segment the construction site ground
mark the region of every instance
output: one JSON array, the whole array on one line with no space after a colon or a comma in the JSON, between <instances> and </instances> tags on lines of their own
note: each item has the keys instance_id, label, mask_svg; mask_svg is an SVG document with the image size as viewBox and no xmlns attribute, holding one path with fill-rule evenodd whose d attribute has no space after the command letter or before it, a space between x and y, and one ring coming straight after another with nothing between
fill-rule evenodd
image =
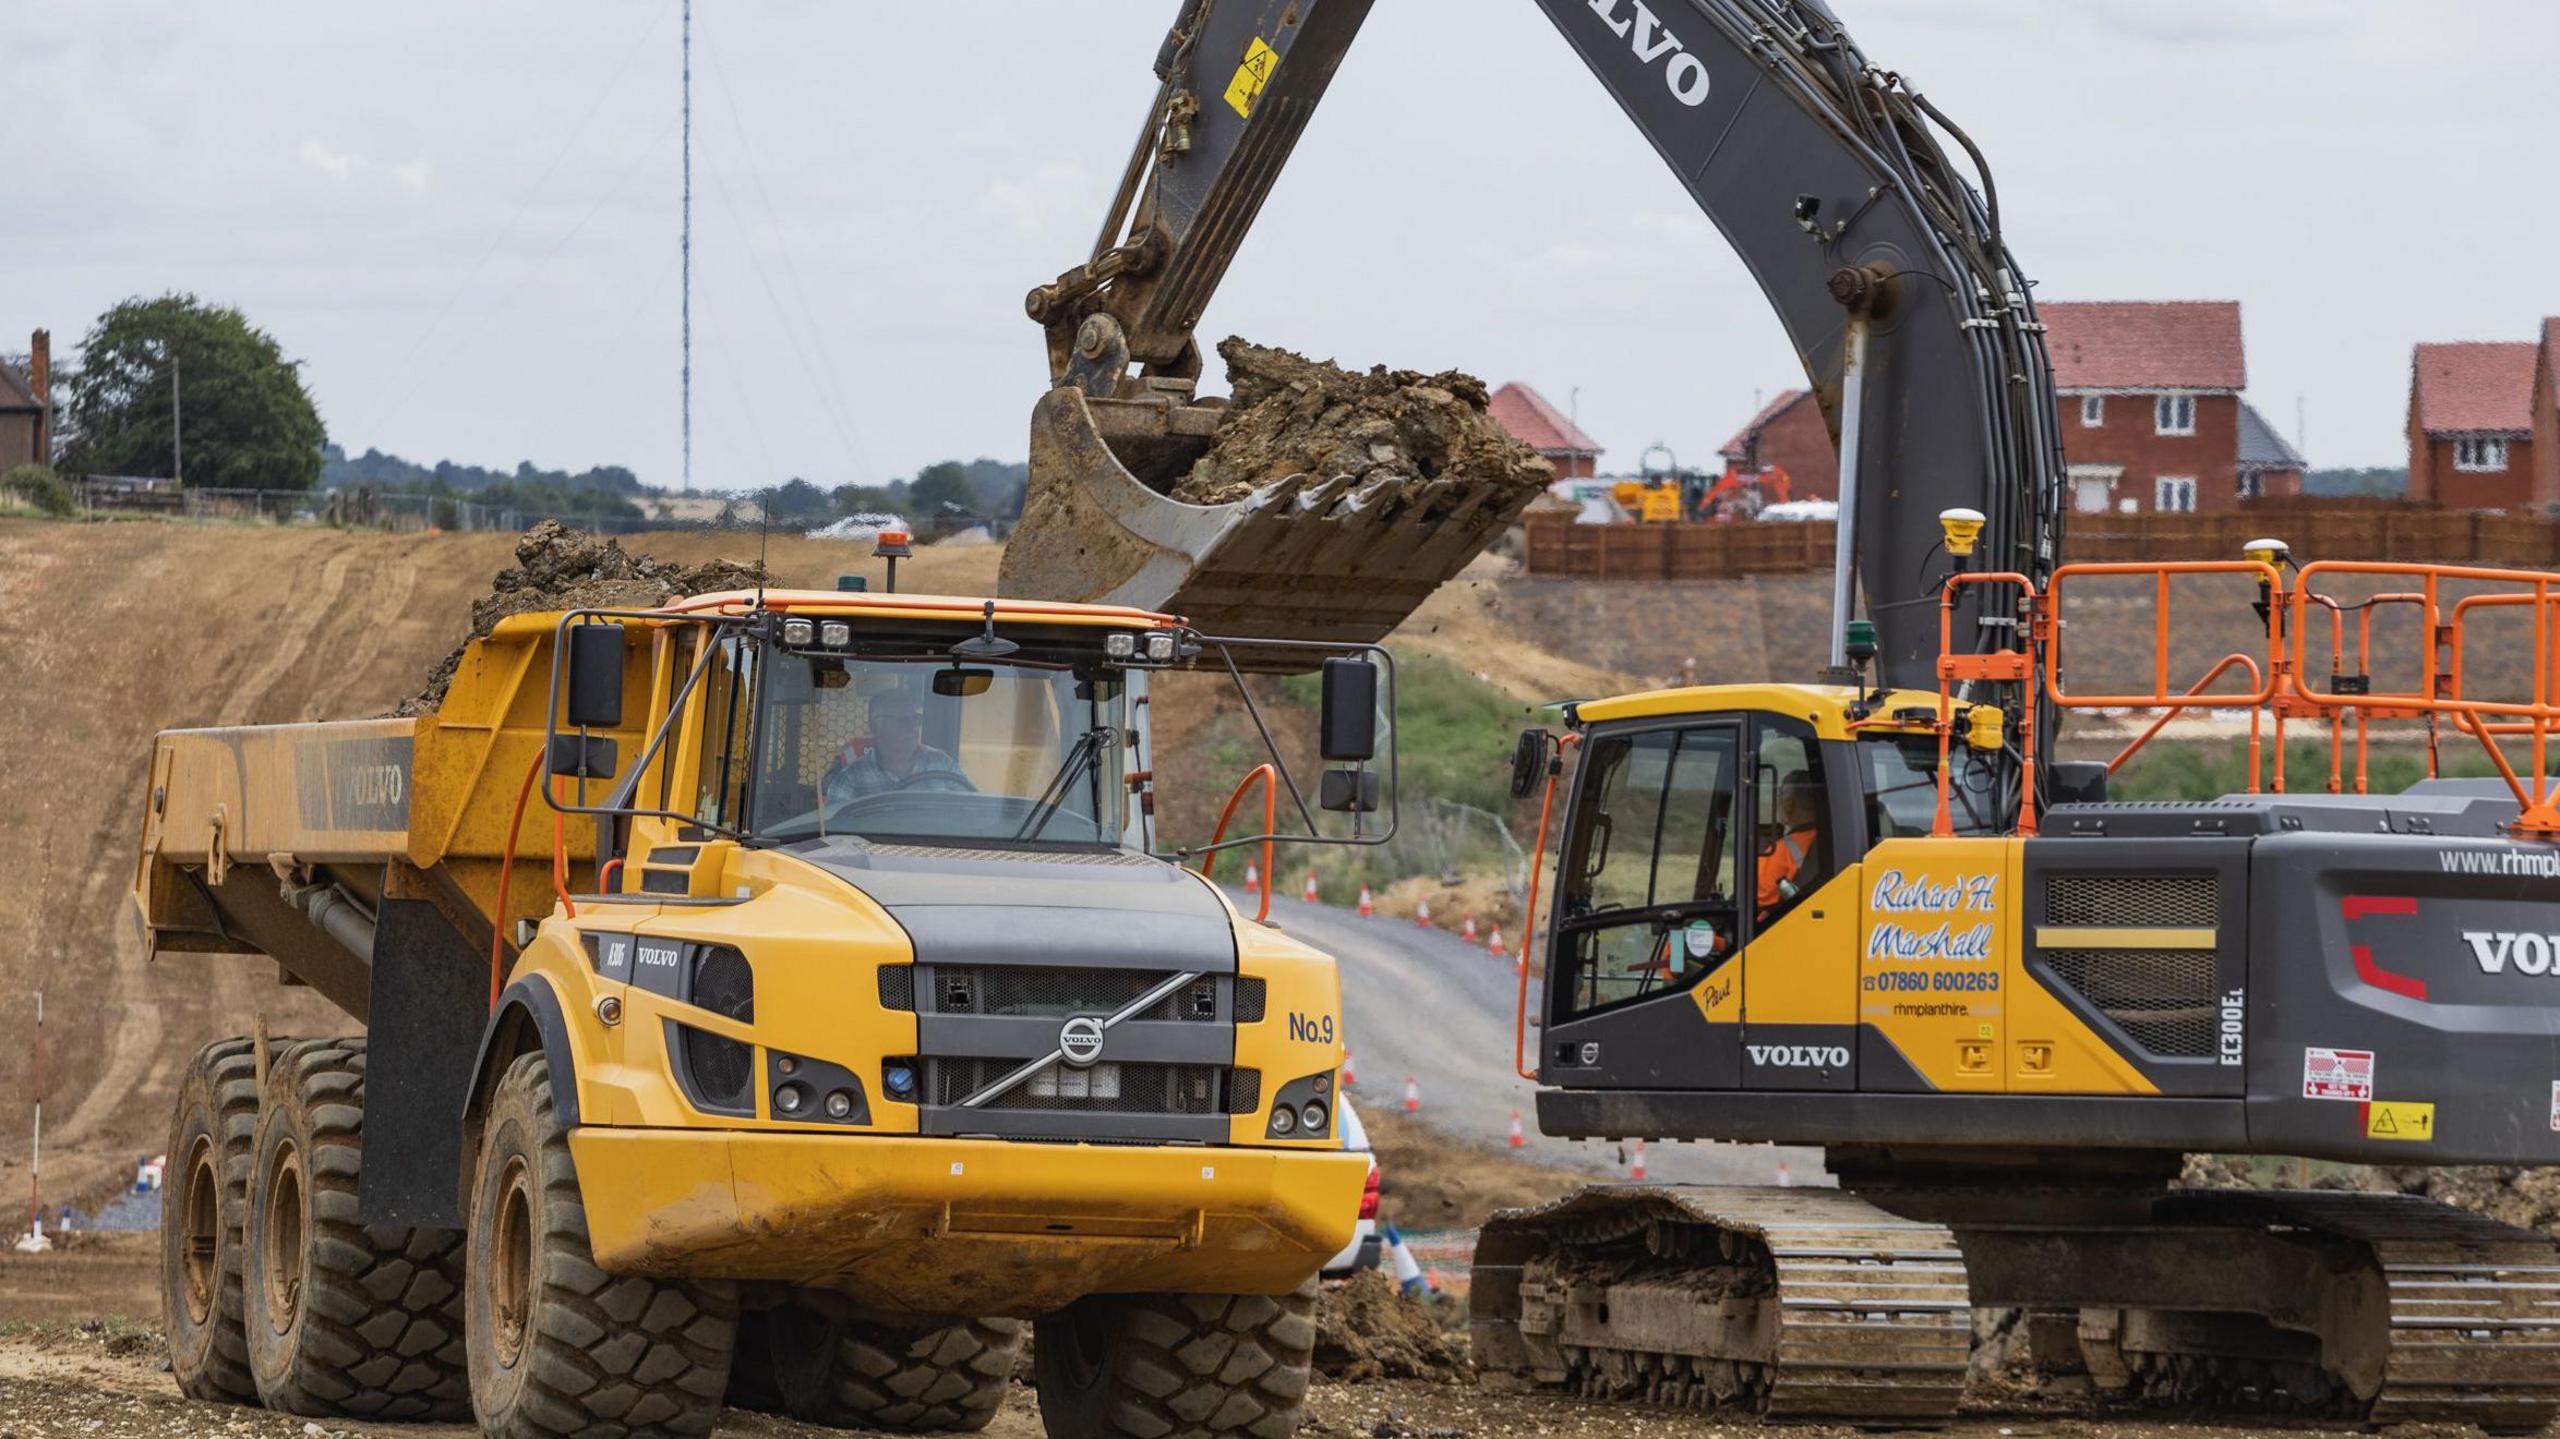
<instances>
[{"instance_id":1,"label":"construction site ground","mask_svg":"<svg viewBox=\"0 0 2560 1439\"><path fill-rule=\"evenodd\" d=\"M144 522L74 525L0 519L0 850L16 857L20 882L0 890L0 1027L0 1196L28 1193L27 1113L35 1091L34 991L45 992L45 1200L91 1210L129 1183L135 1162L164 1149L169 1101L184 1064L203 1043L265 1023L273 1034L344 1032L350 1023L304 991L277 988L271 964L239 958L144 963L126 895L150 736L161 727L339 718L387 713L453 645L515 540L503 534L393 536L319 529ZM1455 1247L1488 1208L1543 1198L1587 1177L1625 1177L1629 1155L1536 1137L1529 1087L1510 1074L1513 966L1443 932L1283 898L1275 917L1341 957L1360 1086L1390 1176L1390 1215ZM180 1400L165 1371L158 1331L156 1233L90 1234L47 1256L0 1253L0 1436L463 1434L467 1429L324 1422ZM1784 585L1568 587L1504 578L1499 562L1483 561L1414 617L1398 643L1453 658L1525 704L1663 680L1702 642L1701 679L1763 677L1794 641ZM1484 1435L1722 1435L1734 1422L1398 1379L1319 1383L1307 1432L1398 1439ZM1820 1182L1806 1154L1662 1146L1649 1156L1649 1178L1767 1183L1787 1158L1798 1180ZM776 584L821 587L876 567L859 544L774 536L767 557ZM2033 1435L2238 1436L2249 1428L2074 1422L1986 1415L1949 1431L1975 1439ZM905 589L991 592L1000 552L986 547L923 550L901 573ZM673 562L755 558L757 536L690 531L627 542ZM1040 1432L1030 1391L1018 1388L990 1433L1024 1439ZM723 1434L829 1433L754 1415L730 1415ZM1525 1153L1502 1147L1512 1109L1529 1121ZM1421 1087L1421 1115L1400 1115L1405 1075Z\"/></svg>"}]
</instances>

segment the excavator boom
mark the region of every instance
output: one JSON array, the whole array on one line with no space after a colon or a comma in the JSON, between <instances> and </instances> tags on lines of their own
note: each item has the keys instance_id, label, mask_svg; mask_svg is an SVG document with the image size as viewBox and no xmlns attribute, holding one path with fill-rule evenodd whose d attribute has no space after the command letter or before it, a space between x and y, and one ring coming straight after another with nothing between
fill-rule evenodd
<instances>
[{"instance_id":1,"label":"excavator boom","mask_svg":"<svg viewBox=\"0 0 2560 1439\"><path fill-rule=\"evenodd\" d=\"M1882 678L1913 687L1934 682L1939 571L1925 529L1892 519L1960 507L1982 510L1991 566L2040 578L2059 549L2059 441L2049 369L2028 291L2000 241L1995 193L1978 155L1969 182L1939 140L1971 146L1908 81L1868 64L1822 0L1534 0L1746 262L1776 310L1843 450L1842 595L1854 573L1879 633ZM1442 476L1420 497L1296 476L1232 506L1187 506L1164 495L1208 446L1220 412L1194 394L1201 361L1193 330L1366 17L1372 0L1188 0L1157 57L1159 88L1092 257L1032 292L1026 308L1046 329L1054 389L1034 417L1031 497L1004 571L1007 592L1150 605L1243 636L1277 629L1375 639L1497 536L1530 497L1490 498L1466 476Z\"/></svg>"}]
</instances>

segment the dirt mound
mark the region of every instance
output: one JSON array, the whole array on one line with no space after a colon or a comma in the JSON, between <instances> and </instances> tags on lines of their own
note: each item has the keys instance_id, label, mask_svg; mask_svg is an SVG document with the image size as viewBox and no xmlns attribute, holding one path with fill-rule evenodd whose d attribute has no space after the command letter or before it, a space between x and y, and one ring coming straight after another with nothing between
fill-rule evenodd
<instances>
[{"instance_id":1,"label":"dirt mound","mask_svg":"<svg viewBox=\"0 0 2560 1439\"><path fill-rule=\"evenodd\" d=\"M1464 1336L1442 1329L1425 1302L1406 1299L1386 1273L1374 1269L1324 1287L1319 1297L1314 1363L1324 1377L1356 1382L1384 1378L1406 1378L1463 1384L1473 1376Z\"/></svg>"},{"instance_id":2,"label":"dirt mound","mask_svg":"<svg viewBox=\"0 0 2560 1439\"><path fill-rule=\"evenodd\" d=\"M750 587L764 581L764 570L756 564L717 559L689 566L623 550L618 540L573 530L556 520L543 520L515 544L516 565L498 572L488 594L472 602L470 635L435 666L424 690L394 711L401 717L431 712L441 704L470 639L487 636L501 620L516 614L590 607L613 608L652 607L674 597Z\"/></svg>"},{"instance_id":3,"label":"dirt mound","mask_svg":"<svg viewBox=\"0 0 2560 1439\"><path fill-rule=\"evenodd\" d=\"M1590 1174L1540 1164L1502 1149L1480 1146L1363 1101L1360 1115L1381 1169L1383 1214L1406 1231L1473 1228L1498 1210L1539 1206L1561 1198L1594 1181Z\"/></svg>"},{"instance_id":4,"label":"dirt mound","mask_svg":"<svg viewBox=\"0 0 2560 1439\"><path fill-rule=\"evenodd\" d=\"M2560 1170L2486 1166L2442 1168L2392 1168L2370 1171L2381 1187L2431 1198L2519 1227L2560 1235Z\"/></svg>"},{"instance_id":5,"label":"dirt mound","mask_svg":"<svg viewBox=\"0 0 2560 1439\"><path fill-rule=\"evenodd\" d=\"M1424 482L1446 476L1493 488L1503 497L1544 488L1554 477L1552 465L1509 435L1487 414L1488 394L1483 381L1455 370L1432 375L1377 366L1364 373L1231 337L1217 347L1228 366L1234 400L1218 423L1211 448L1172 492L1172 498L1194 504L1227 504L1295 474Z\"/></svg>"}]
</instances>

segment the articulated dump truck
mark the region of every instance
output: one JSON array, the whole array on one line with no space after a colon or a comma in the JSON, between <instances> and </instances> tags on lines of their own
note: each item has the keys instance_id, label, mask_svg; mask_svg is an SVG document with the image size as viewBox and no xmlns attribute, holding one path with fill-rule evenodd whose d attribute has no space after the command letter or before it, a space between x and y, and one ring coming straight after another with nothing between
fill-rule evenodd
<instances>
[{"instance_id":1,"label":"articulated dump truck","mask_svg":"<svg viewBox=\"0 0 2560 1439\"><path fill-rule=\"evenodd\" d=\"M440 712L419 717L167 732L157 739L135 886L155 955L260 954L347 1013L346 1038L238 1037L197 1056L174 1113L163 1276L173 1372L186 1393L309 1414L478 1420L488 1435L705 1434L724 1403L776 1409L822 1424L926 1431L983 1427L1034 1329L1041 1408L1052 1435L1287 1435L1309 1378L1314 1275L1353 1231L1367 1169L1338 1139L1339 994L1332 959L1238 913L1204 875L1152 855L1145 690L1151 671L1218 660L1220 648L1168 616L1129 608L844 592L734 592L631 611L516 615L470 646ZM1356 752L1379 707L1377 667L1358 651L1329 656L1328 751ZM1338 810L1377 794L1378 773L1356 766L1325 775Z\"/></svg>"}]
</instances>

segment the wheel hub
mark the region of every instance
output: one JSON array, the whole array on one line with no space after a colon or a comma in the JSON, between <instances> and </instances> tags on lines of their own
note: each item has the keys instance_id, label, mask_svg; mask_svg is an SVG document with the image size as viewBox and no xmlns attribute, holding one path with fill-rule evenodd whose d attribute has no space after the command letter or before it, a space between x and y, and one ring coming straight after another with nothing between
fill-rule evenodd
<instances>
[{"instance_id":1,"label":"wheel hub","mask_svg":"<svg viewBox=\"0 0 2560 1439\"><path fill-rule=\"evenodd\" d=\"M219 1167L215 1146L210 1139L200 1139L185 1163L180 1211L180 1243L183 1301L190 1323L201 1327L212 1318L218 1282L218 1261L221 1236Z\"/></svg>"},{"instance_id":2,"label":"wheel hub","mask_svg":"<svg viewBox=\"0 0 2560 1439\"><path fill-rule=\"evenodd\" d=\"M269 1325L279 1336L290 1331L297 1317L303 1282L305 1254L304 1187L299 1151L288 1143L279 1147L268 1191L263 1229L265 1241L262 1271Z\"/></svg>"},{"instance_id":3,"label":"wheel hub","mask_svg":"<svg viewBox=\"0 0 2560 1439\"><path fill-rule=\"evenodd\" d=\"M521 1158L511 1160L502 1176L496 1209L492 1282L493 1351L500 1366L513 1369L523 1356L531 1309L533 1231L530 1176Z\"/></svg>"}]
</instances>

